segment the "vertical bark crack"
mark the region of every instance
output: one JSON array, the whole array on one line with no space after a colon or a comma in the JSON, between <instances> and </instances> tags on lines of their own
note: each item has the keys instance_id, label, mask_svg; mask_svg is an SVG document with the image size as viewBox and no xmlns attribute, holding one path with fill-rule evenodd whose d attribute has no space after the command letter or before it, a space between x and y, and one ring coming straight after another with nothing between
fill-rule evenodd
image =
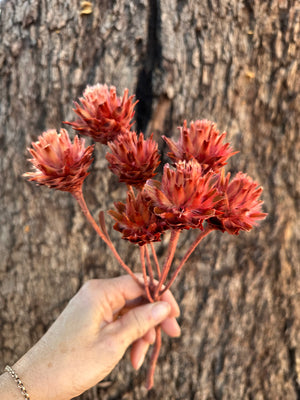
<instances>
[{"instance_id":1,"label":"vertical bark crack","mask_svg":"<svg viewBox=\"0 0 300 400\"><path fill-rule=\"evenodd\" d=\"M148 7L149 11L148 18L148 27L147 40L146 53L143 61L143 65L139 72L136 90L136 96L139 101L136 111L136 121L137 131L145 131L149 122L152 113L153 91L153 76L155 68L159 68L161 63L160 22L160 4L159 0L148 0Z\"/></svg>"},{"instance_id":2,"label":"vertical bark crack","mask_svg":"<svg viewBox=\"0 0 300 400\"><path fill-rule=\"evenodd\" d=\"M292 379L295 391L296 397L297 395L297 400L300 400L300 387L297 376L296 365L296 353L295 348L289 348L288 351L289 358L290 370L292 374Z\"/></svg>"}]
</instances>

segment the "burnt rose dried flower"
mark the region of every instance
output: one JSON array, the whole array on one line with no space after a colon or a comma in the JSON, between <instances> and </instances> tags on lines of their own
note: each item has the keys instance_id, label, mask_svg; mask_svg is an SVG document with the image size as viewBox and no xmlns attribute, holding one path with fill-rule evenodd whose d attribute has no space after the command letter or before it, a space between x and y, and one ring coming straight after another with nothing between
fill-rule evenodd
<instances>
[{"instance_id":1,"label":"burnt rose dried flower","mask_svg":"<svg viewBox=\"0 0 300 400\"><path fill-rule=\"evenodd\" d=\"M109 141L113 140L120 134L124 133L132 127L131 121L134 115L134 109L136 102L133 103L134 96L128 97L128 89L125 89L123 98L117 98L116 89L113 85L109 88L105 85L98 84L94 86L88 86L80 99L81 105L75 101L74 111L79 117L78 121L72 122L64 121L70 125L81 134L92 137L94 141L105 144Z\"/></svg>"},{"instance_id":2,"label":"burnt rose dried flower","mask_svg":"<svg viewBox=\"0 0 300 400\"><path fill-rule=\"evenodd\" d=\"M216 229L233 234L238 235L240 230L247 231L251 230L253 226L257 226L257 221L262 220L268 215L265 213L261 212L263 201L259 199L263 189L246 174L239 171L230 183L230 173L225 176L224 170L222 170L217 183L218 191L225 197L225 201L217 207L220 214L208 220L209 224Z\"/></svg>"},{"instance_id":3,"label":"burnt rose dried flower","mask_svg":"<svg viewBox=\"0 0 300 400\"><path fill-rule=\"evenodd\" d=\"M128 192L126 204L119 202L114 203L117 211L113 210L109 210L108 212L116 221L114 229L122 233L122 238L128 240L133 243L139 244L141 246L147 243L159 241L162 233L166 228L166 224L158 217L153 213L150 199L145 195L144 191L139 191L136 197L132 189L131 188Z\"/></svg>"},{"instance_id":4,"label":"burnt rose dried flower","mask_svg":"<svg viewBox=\"0 0 300 400\"><path fill-rule=\"evenodd\" d=\"M180 137L177 143L167 137L163 136L171 151L167 154L171 159L175 161L196 159L201 164L204 171L208 171L211 169L215 172L217 172L225 165L228 158L237 153L232 151L232 149L228 143L223 143L226 135L225 132L220 135L213 122L206 120L196 120L195 122L191 122L189 129L186 120L181 128L180 126Z\"/></svg>"},{"instance_id":5,"label":"burnt rose dried flower","mask_svg":"<svg viewBox=\"0 0 300 400\"><path fill-rule=\"evenodd\" d=\"M181 161L176 164L176 169L172 170L168 164L165 165L161 183L153 180L148 180L144 188L146 192L152 200L154 205L154 212L163 219L164 219L169 226L174 229L183 229L198 228L202 229L202 224L204 220L215 215L215 207L222 198L219 194L214 186L214 173L210 172L203 175L203 169L197 161L193 160L188 162Z\"/></svg>"},{"instance_id":6,"label":"burnt rose dried flower","mask_svg":"<svg viewBox=\"0 0 300 400\"><path fill-rule=\"evenodd\" d=\"M236 235L241 231L248 231L268 214L262 213L261 187L247 175L240 172L230 181L230 174L225 175L224 168L229 157L235 154L229 143L225 142L226 133L219 133L214 123L207 120L197 120L188 126L186 120L180 130L180 139L176 142L167 137L163 137L169 148L169 155L173 165L165 164L161 182L152 179L160 162L157 143L153 139L153 135L148 139L144 139L144 135L131 131L135 104L126 89L122 98L117 97L116 87L97 84L86 89L74 109L79 119L74 122L66 122L81 134L92 138L97 142L108 145L109 151L106 156L110 170L118 176L120 181L128 185L126 202L116 202L114 210L107 211L114 220L114 229L121 233L123 239L139 245L140 260L143 282L134 274L132 266L127 265L113 244L106 226L104 210L99 212L99 223L97 223L90 212L83 195L82 186L92 160L93 146L84 147L84 140L76 136L72 144L65 128L58 133L55 129L44 132L29 150L32 157L29 161L33 164L34 170L23 175L29 180L59 190L71 192L91 226L108 247L121 266L144 292L142 303L153 303L161 300L201 241L212 231L217 230ZM200 230L187 249L178 265L174 268L174 257L182 229L196 229ZM156 326L155 331L155 342L147 378L147 388L151 389L154 382L154 373L162 343L161 336L161 326ZM153 242L159 241L166 230L171 230L165 259L161 265ZM129 304L116 317L120 316L131 308Z\"/></svg>"},{"instance_id":7,"label":"burnt rose dried flower","mask_svg":"<svg viewBox=\"0 0 300 400\"><path fill-rule=\"evenodd\" d=\"M67 191L73 193L81 189L84 180L89 173L87 171L93 160L92 156L93 146L84 147L85 139L79 139L76 135L73 145L65 128L61 129L59 135L56 130L52 129L45 132L40 136L38 141L32 143L32 149L28 149L33 158L28 160L34 165L34 171L25 173L24 176L30 181L34 181L39 185L45 185L56 190Z\"/></svg>"},{"instance_id":8,"label":"burnt rose dried flower","mask_svg":"<svg viewBox=\"0 0 300 400\"><path fill-rule=\"evenodd\" d=\"M126 134L119 136L115 141L107 143L112 153L107 153L106 157L109 163L109 169L119 177L120 182L124 182L129 185L133 185L138 187L142 187L148 179L152 178L156 174L154 172L160 163L160 158L157 144L153 139L153 135L148 139L144 140L144 136L141 132L138 138L137 132L129 131Z\"/></svg>"}]
</instances>

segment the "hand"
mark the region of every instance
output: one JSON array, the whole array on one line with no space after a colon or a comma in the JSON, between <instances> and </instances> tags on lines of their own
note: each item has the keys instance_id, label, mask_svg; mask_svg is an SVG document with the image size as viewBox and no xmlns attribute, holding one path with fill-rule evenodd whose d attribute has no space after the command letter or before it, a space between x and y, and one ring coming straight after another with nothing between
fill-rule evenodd
<instances>
[{"instance_id":1,"label":"hand","mask_svg":"<svg viewBox=\"0 0 300 400\"><path fill-rule=\"evenodd\" d=\"M66 400L76 396L94 385L108 375L122 357L129 345L133 344L131 350L131 360L133 367L137 369L141 366L149 346L155 339L155 326L161 323L162 329L170 336L180 336L180 329L174 317L179 317L179 308L172 294L168 290L162 297L162 301L155 303L136 306L120 317L118 316L124 307L130 307L141 299L144 294L143 288L138 285L130 276L123 276L107 280L89 280L71 300L63 312L37 344L18 361L13 367L21 378L32 400Z\"/></svg>"}]
</instances>

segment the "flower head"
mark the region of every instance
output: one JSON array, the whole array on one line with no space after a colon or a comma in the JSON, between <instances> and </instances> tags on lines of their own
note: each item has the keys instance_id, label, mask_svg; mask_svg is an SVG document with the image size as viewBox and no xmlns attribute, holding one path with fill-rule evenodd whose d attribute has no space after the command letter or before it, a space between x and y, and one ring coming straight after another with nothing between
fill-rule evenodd
<instances>
[{"instance_id":1,"label":"flower head","mask_svg":"<svg viewBox=\"0 0 300 400\"><path fill-rule=\"evenodd\" d=\"M107 153L106 157L109 163L109 167L112 172L119 176L120 182L124 182L131 185L142 187L148 179L152 178L155 174L155 171L160 162L160 158L157 144L153 139L153 134L149 139L145 140L141 132L138 138L136 132L128 131L127 133L116 138L116 140L108 143L111 153Z\"/></svg>"},{"instance_id":2,"label":"flower head","mask_svg":"<svg viewBox=\"0 0 300 400\"><path fill-rule=\"evenodd\" d=\"M202 229L202 224L204 220L215 215L215 207L222 198L218 193L214 185L214 175L212 171L203 175L203 169L197 161L193 160L188 162L180 161L176 164L176 170L172 170L168 164L165 165L161 184L157 181L149 180L144 187L146 192L153 201L154 211L160 218L164 219L169 226L174 229L183 229L198 228Z\"/></svg>"},{"instance_id":3,"label":"flower head","mask_svg":"<svg viewBox=\"0 0 300 400\"><path fill-rule=\"evenodd\" d=\"M250 177L240 171L230 183L230 173L228 173L226 177L222 169L217 183L218 191L225 197L225 201L221 204L218 207L219 214L208 220L209 224L216 229L237 235L240 230L247 231L251 230L253 226L257 225L257 221L262 220L268 215L261 212L263 201L259 199L263 189L259 187L257 182L253 181Z\"/></svg>"},{"instance_id":4,"label":"flower head","mask_svg":"<svg viewBox=\"0 0 300 400\"><path fill-rule=\"evenodd\" d=\"M38 141L32 143L33 149L28 149L33 158L28 160L34 165L34 171L25 173L24 176L30 181L34 181L38 184L47 186L58 190L71 192L73 193L80 189L84 180L89 173L87 171L93 160L92 156L93 146L84 147L84 140L80 139L76 136L72 145L68 134L65 129L61 129L59 135L56 130L52 129L45 132L40 136Z\"/></svg>"},{"instance_id":5,"label":"flower head","mask_svg":"<svg viewBox=\"0 0 300 400\"><path fill-rule=\"evenodd\" d=\"M206 120L199 120L190 123L190 128L187 127L187 123L186 120L181 128L180 126L180 140L176 143L167 137L163 137L171 151L167 154L171 159L175 161L196 159L201 164L204 171L208 171L211 169L215 172L217 172L225 165L228 158L235 154L229 144L230 143L223 143L226 135L225 132L220 135L213 122Z\"/></svg>"},{"instance_id":6,"label":"flower head","mask_svg":"<svg viewBox=\"0 0 300 400\"><path fill-rule=\"evenodd\" d=\"M72 122L67 121L64 123L71 125L74 129L78 131L83 135L92 137L94 141L105 144L109 141L114 140L118 135L123 133L130 129L132 125L131 121L134 115L134 109L136 102L133 103L133 96L128 97L128 89L125 89L123 98L118 98L116 94L116 89L113 85L109 88L105 85L98 84L94 86L88 86L80 99L81 105L75 101L74 111L79 117L78 121Z\"/></svg>"},{"instance_id":7,"label":"flower head","mask_svg":"<svg viewBox=\"0 0 300 400\"><path fill-rule=\"evenodd\" d=\"M128 240L133 243L137 243L141 246L150 242L160 241L161 234L166 228L166 224L159 218L153 212L150 199L145 195L144 191L139 191L136 197L132 189L128 191L126 204L119 202L115 203L116 210L110 210L109 213L116 221L114 229L122 233L122 238Z\"/></svg>"}]
</instances>

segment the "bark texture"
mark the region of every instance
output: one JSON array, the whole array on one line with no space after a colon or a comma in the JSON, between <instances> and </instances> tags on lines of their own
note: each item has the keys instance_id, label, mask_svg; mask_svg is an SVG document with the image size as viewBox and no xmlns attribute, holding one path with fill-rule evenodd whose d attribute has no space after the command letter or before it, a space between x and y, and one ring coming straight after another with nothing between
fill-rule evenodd
<instances>
[{"instance_id":1,"label":"bark texture","mask_svg":"<svg viewBox=\"0 0 300 400\"><path fill-rule=\"evenodd\" d=\"M299 133L300 77L299 70L300 48L300 9L298 0L204 0L145 0L129 1L121 0L94 2L91 14L82 14L81 2L73 0L5 0L0 2L0 324L0 368L18 359L47 329L82 283L91 277L113 277L123 272L91 229L69 195L37 187L24 181L20 175L28 169L26 148L45 129L61 126L61 120L73 120L72 101L78 97L87 84L106 83L115 85L121 94L126 86L140 101L137 111L137 129L161 135L177 135L176 127L185 120L206 118L216 121L220 130L227 130L229 138L240 153L234 157L228 168L234 173L241 168L264 186L265 209L270 216L259 228L237 237L215 233L209 236L194 254L172 290L181 306L182 337L173 341L164 337L153 390L147 394L143 386L147 367L137 373L133 371L126 357L104 382L82 395L79 399L283 399L300 400L300 255L299 248L300 146ZM87 201L93 213L110 208L113 201L124 196L115 178L108 174L102 148L97 145L96 160L84 188ZM136 248L121 242L117 232L112 232L112 238L128 263L138 265ZM191 232L182 235L176 261L195 233ZM167 242L162 242L158 250L163 253Z\"/></svg>"}]
</instances>

